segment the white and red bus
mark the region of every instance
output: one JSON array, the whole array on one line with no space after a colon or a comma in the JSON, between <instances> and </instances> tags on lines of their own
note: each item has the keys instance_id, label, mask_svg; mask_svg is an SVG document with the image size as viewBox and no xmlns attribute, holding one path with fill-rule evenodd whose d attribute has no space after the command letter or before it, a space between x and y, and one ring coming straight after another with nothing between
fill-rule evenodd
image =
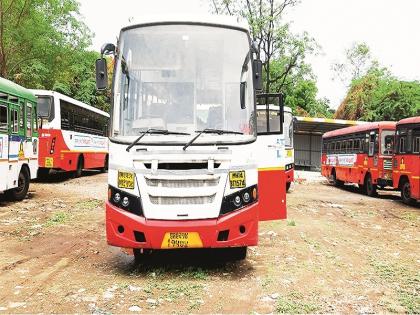
<instances>
[{"instance_id":1,"label":"white and red bus","mask_svg":"<svg viewBox=\"0 0 420 315\"><path fill-rule=\"evenodd\" d=\"M374 122L361 125L349 127L325 133L323 137L322 156L322 175L331 179L335 186L340 186L346 183L358 184L360 190L370 196L374 196L378 188L393 187L392 176L392 157L394 145L395 122Z\"/></svg>"},{"instance_id":2,"label":"white and red bus","mask_svg":"<svg viewBox=\"0 0 420 315\"><path fill-rule=\"evenodd\" d=\"M30 180L36 178L38 167L38 141L37 122L36 115L37 111L36 98L32 92L14 83L3 78L0 78L0 191L12 200L22 200L26 197L30 184Z\"/></svg>"},{"instance_id":3,"label":"white and red bus","mask_svg":"<svg viewBox=\"0 0 420 315\"><path fill-rule=\"evenodd\" d=\"M256 89L261 87L261 61L256 59L248 27L231 17L177 18L144 22L121 29L117 50L113 44L105 44L102 54L116 51L112 94L113 102L109 147L110 157L108 200L106 204L106 228L108 244L124 248L133 248L136 259L140 259L143 253L152 249L195 248L224 248L236 259L245 259L248 246L258 245L258 221L285 217L286 202L284 176L284 167L277 156L277 150L284 151L283 139L268 139L265 152L258 152L256 120ZM106 59L96 61L97 89L107 88ZM273 206L261 207L262 202Z\"/></svg>"},{"instance_id":4,"label":"white and red bus","mask_svg":"<svg viewBox=\"0 0 420 315\"><path fill-rule=\"evenodd\" d=\"M411 204L420 200L420 116L404 119L398 122L396 126L396 141L393 168L393 180L394 188L401 191L401 197L404 203Z\"/></svg>"},{"instance_id":5,"label":"white and red bus","mask_svg":"<svg viewBox=\"0 0 420 315\"><path fill-rule=\"evenodd\" d=\"M293 118L292 111L290 107L283 106L283 95L278 93L273 93L269 94L258 94L257 99L258 103L257 108L257 121L258 139L257 143L263 143L262 139L266 137L275 135L280 138L276 139L276 141L281 139L284 152L277 151L277 155L285 171L286 192L289 191L291 184L294 180L294 168L293 129ZM262 159L267 149L263 146L261 147ZM280 130L282 127L282 133Z\"/></svg>"},{"instance_id":6,"label":"white and red bus","mask_svg":"<svg viewBox=\"0 0 420 315\"><path fill-rule=\"evenodd\" d=\"M38 99L39 151L39 166L38 175L41 177L47 175L51 169L69 172L73 172L76 177L81 176L83 169L100 169L106 172L108 165L108 139L107 139L109 120L109 115L105 112L64 95L54 91L32 90Z\"/></svg>"}]
</instances>

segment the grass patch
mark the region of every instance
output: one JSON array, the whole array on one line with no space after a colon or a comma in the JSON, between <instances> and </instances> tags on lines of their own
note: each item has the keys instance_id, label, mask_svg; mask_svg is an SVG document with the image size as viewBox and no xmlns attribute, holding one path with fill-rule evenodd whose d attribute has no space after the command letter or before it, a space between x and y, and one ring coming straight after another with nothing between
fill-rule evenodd
<instances>
[{"instance_id":1,"label":"grass patch","mask_svg":"<svg viewBox=\"0 0 420 315\"><path fill-rule=\"evenodd\" d=\"M200 280L206 280L208 276L207 272L201 268L197 268L192 267L188 268L180 274L180 277L183 278L193 279Z\"/></svg>"},{"instance_id":2,"label":"grass patch","mask_svg":"<svg viewBox=\"0 0 420 315\"><path fill-rule=\"evenodd\" d=\"M277 300L275 313L284 314L308 314L317 312L319 308L318 306L312 303L304 301L304 297L298 293L292 293L285 297L281 297Z\"/></svg>"},{"instance_id":3,"label":"grass patch","mask_svg":"<svg viewBox=\"0 0 420 315\"><path fill-rule=\"evenodd\" d=\"M287 222L287 226L296 226L296 222L293 220L288 220Z\"/></svg>"},{"instance_id":4,"label":"grass patch","mask_svg":"<svg viewBox=\"0 0 420 315\"><path fill-rule=\"evenodd\" d=\"M413 272L404 267L397 264L385 263L372 260L371 264L378 276L383 280L397 293L398 301L406 310L407 313L416 314L420 314L420 272Z\"/></svg>"},{"instance_id":5,"label":"grass patch","mask_svg":"<svg viewBox=\"0 0 420 315\"><path fill-rule=\"evenodd\" d=\"M84 200L79 202L76 204L78 208L80 208L88 210L92 210L97 208L103 206L103 202L102 200L94 199L87 199L89 200Z\"/></svg>"},{"instance_id":6,"label":"grass patch","mask_svg":"<svg viewBox=\"0 0 420 315\"><path fill-rule=\"evenodd\" d=\"M45 224L46 227L50 227L53 226L63 224L67 221L68 221L70 217L69 213L65 212L55 212L52 217L48 219L46 223Z\"/></svg>"}]
</instances>

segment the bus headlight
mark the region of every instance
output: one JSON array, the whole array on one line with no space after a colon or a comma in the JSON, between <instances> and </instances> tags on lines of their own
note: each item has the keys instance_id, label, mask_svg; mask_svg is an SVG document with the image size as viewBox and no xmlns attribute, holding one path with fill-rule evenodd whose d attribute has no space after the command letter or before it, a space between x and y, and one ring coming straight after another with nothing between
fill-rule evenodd
<instances>
[{"instance_id":1,"label":"bus headlight","mask_svg":"<svg viewBox=\"0 0 420 315\"><path fill-rule=\"evenodd\" d=\"M143 216L142 206L140 197L132 195L123 191L112 186L108 186L108 200L112 205L129 212L141 216Z\"/></svg>"},{"instance_id":2,"label":"bus headlight","mask_svg":"<svg viewBox=\"0 0 420 315\"><path fill-rule=\"evenodd\" d=\"M129 205L129 201L128 197L124 197L122 203L123 207L128 207Z\"/></svg>"},{"instance_id":3,"label":"bus headlight","mask_svg":"<svg viewBox=\"0 0 420 315\"><path fill-rule=\"evenodd\" d=\"M117 192L117 194L116 192L113 198L113 200L117 203L119 203L121 199L121 197L120 193Z\"/></svg>"},{"instance_id":4,"label":"bus headlight","mask_svg":"<svg viewBox=\"0 0 420 315\"><path fill-rule=\"evenodd\" d=\"M220 215L222 215L241 209L254 203L258 201L257 185L255 185L250 187L243 189L233 194L224 197L221 206Z\"/></svg>"},{"instance_id":5,"label":"bus headlight","mask_svg":"<svg viewBox=\"0 0 420 315\"><path fill-rule=\"evenodd\" d=\"M235 206L238 207L242 206L241 205L241 199L239 195L238 195L234 198L234 202L233 200Z\"/></svg>"}]
</instances>

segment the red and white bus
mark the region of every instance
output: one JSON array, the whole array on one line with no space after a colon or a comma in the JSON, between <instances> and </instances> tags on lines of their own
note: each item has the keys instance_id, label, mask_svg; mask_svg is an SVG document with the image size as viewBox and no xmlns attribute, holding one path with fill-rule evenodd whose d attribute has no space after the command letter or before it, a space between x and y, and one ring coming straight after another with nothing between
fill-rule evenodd
<instances>
[{"instance_id":1,"label":"red and white bus","mask_svg":"<svg viewBox=\"0 0 420 315\"><path fill-rule=\"evenodd\" d=\"M276 152L285 152L281 129L266 139L264 151L258 149L257 142L255 91L261 89L262 62L256 58L247 24L239 23L234 17L177 17L167 20L151 20L122 28L117 48L112 44L103 45L102 53L118 51L115 61L112 95L113 101L110 140L110 159L108 200L106 204L106 227L108 244L124 248L132 248L136 259L142 259L143 253L156 249L197 248L224 248L234 259L245 259L248 246L258 245L258 221L280 219L286 216L286 201L284 175L284 167ZM107 87L106 59L99 59L96 64L97 87L103 89Z\"/></svg>"},{"instance_id":2,"label":"red and white bus","mask_svg":"<svg viewBox=\"0 0 420 315\"><path fill-rule=\"evenodd\" d=\"M394 144L395 122L373 122L328 132L323 136L322 169L322 175L331 179L335 186L340 186L346 183L358 184L360 190L369 196L376 196L377 189L392 186L392 157Z\"/></svg>"},{"instance_id":3,"label":"red and white bus","mask_svg":"<svg viewBox=\"0 0 420 315\"><path fill-rule=\"evenodd\" d=\"M393 180L394 188L401 190L401 197L404 203L411 204L420 200L420 116L400 120L396 126L396 142L393 166Z\"/></svg>"},{"instance_id":4,"label":"red and white bus","mask_svg":"<svg viewBox=\"0 0 420 315\"><path fill-rule=\"evenodd\" d=\"M109 114L98 109L56 92L40 90L32 90L38 99L39 146L39 166L38 175L41 177L47 175L51 169L70 172L74 172L76 177L80 177L83 169L100 169L106 172L108 165L108 141L107 136L109 120Z\"/></svg>"}]
</instances>

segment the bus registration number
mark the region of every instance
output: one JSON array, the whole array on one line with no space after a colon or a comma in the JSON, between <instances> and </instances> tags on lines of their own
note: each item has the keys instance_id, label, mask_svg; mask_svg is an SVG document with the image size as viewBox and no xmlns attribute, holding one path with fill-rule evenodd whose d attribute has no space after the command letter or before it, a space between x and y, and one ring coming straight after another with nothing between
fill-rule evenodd
<instances>
[{"instance_id":1,"label":"bus registration number","mask_svg":"<svg viewBox=\"0 0 420 315\"><path fill-rule=\"evenodd\" d=\"M45 160L45 167L48 168L53 168L53 164L54 160L52 157L46 157Z\"/></svg>"},{"instance_id":2,"label":"bus registration number","mask_svg":"<svg viewBox=\"0 0 420 315\"><path fill-rule=\"evenodd\" d=\"M119 188L130 189L134 189L134 173L127 172L123 172L119 171L118 174L118 186Z\"/></svg>"},{"instance_id":3,"label":"bus registration number","mask_svg":"<svg viewBox=\"0 0 420 315\"><path fill-rule=\"evenodd\" d=\"M201 239L197 232L166 232L161 245L161 249L182 248L199 248L203 247Z\"/></svg>"},{"instance_id":4,"label":"bus registration number","mask_svg":"<svg viewBox=\"0 0 420 315\"><path fill-rule=\"evenodd\" d=\"M229 172L229 176L230 186L231 189L236 188L245 188L246 186L246 184L245 171L231 171L233 172Z\"/></svg>"}]
</instances>

